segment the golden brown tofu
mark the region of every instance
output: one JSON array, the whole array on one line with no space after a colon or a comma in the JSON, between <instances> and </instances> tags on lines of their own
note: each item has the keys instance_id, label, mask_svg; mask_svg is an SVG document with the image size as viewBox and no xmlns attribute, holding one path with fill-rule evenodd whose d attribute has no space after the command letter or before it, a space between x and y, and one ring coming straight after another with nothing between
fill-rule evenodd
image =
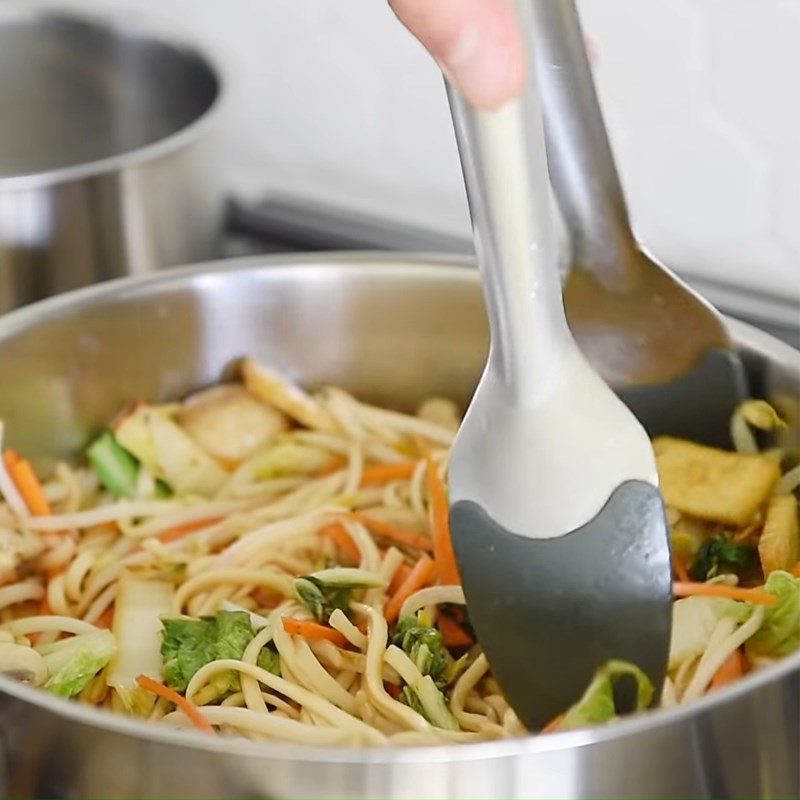
<instances>
[{"instance_id":1,"label":"golden brown tofu","mask_svg":"<svg viewBox=\"0 0 800 800\"><path fill-rule=\"evenodd\" d=\"M775 570L789 570L800 560L800 525L798 521L798 506L794 495L776 495L771 498L768 505L764 527L758 546L759 556L765 576Z\"/></svg>"},{"instance_id":2,"label":"golden brown tofu","mask_svg":"<svg viewBox=\"0 0 800 800\"><path fill-rule=\"evenodd\" d=\"M779 466L775 461L758 455L729 452L670 437L659 437L653 441L662 493L667 504L688 515L719 523L740 526L747 524L766 500L780 476Z\"/></svg>"}]
</instances>

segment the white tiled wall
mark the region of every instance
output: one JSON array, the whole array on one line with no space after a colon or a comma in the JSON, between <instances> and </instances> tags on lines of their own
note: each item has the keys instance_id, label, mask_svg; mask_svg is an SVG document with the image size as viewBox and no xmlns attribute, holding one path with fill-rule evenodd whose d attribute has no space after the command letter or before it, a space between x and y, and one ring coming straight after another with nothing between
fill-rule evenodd
<instances>
[{"instance_id":1,"label":"white tiled wall","mask_svg":"<svg viewBox=\"0 0 800 800\"><path fill-rule=\"evenodd\" d=\"M655 253L684 272L730 280L767 292L800 297L800 0L582 0L581 11L596 54L595 72L638 234ZM160 0L65 0L109 9L132 8L173 21L179 29L204 41L218 53L229 68L232 99L225 132L229 179L242 191L257 193L267 187L283 187L458 232L467 226L465 204L447 109L439 76L421 49L393 18L383 0Z\"/></svg>"}]
</instances>

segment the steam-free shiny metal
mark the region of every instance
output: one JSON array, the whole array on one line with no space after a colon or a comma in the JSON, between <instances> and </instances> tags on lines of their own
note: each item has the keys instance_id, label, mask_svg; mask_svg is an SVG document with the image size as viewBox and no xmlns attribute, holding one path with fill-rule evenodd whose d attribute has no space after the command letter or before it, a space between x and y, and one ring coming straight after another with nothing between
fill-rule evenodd
<instances>
[{"instance_id":1,"label":"steam-free shiny metal","mask_svg":"<svg viewBox=\"0 0 800 800\"><path fill-rule=\"evenodd\" d=\"M222 196L216 181L211 127L217 115L222 88L218 72L203 54L173 37L149 30L129 20L124 22L5 2L0 7L0 313L24 303L101 280L211 257L222 214Z\"/></svg>"},{"instance_id":2,"label":"steam-free shiny metal","mask_svg":"<svg viewBox=\"0 0 800 800\"><path fill-rule=\"evenodd\" d=\"M362 253L249 259L93 287L26 308L0 319L0 411L12 444L36 454L72 454L131 396L173 397L218 379L231 360L246 353L265 359L308 385L335 382L376 401L411 408L428 394L444 394L466 404L486 358L487 330L478 276L464 261ZM601 797L744 798L797 797L800 790L800 653L772 667L687 707L649 714L605 728L475 745L380 750L322 749L174 732L72 703L0 678L0 797L217 797L580 798ZM748 325L728 322L757 393L773 399L792 422L783 444L797 449L800 418L800 354Z\"/></svg>"},{"instance_id":3,"label":"steam-free shiny metal","mask_svg":"<svg viewBox=\"0 0 800 800\"><path fill-rule=\"evenodd\" d=\"M595 90L574 0L528 0L536 20L538 65L545 120L551 180L572 241L573 259L564 294L569 322L581 348L598 371L622 395L651 434L697 435L690 416L684 413L682 422L658 416L658 400L646 387L673 393L673 406L682 407L692 399L697 385L714 383L713 404L704 409L706 415L725 419L742 396L742 366L733 358L729 334L719 313L669 270L642 250L632 233L625 202ZM705 427L704 440L724 447L730 444L726 425Z\"/></svg>"}]
</instances>

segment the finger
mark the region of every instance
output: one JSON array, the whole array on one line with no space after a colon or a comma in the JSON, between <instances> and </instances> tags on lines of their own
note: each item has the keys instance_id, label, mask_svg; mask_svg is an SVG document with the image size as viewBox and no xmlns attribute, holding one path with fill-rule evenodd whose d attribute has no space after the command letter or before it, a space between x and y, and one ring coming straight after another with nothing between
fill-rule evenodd
<instances>
[{"instance_id":1,"label":"finger","mask_svg":"<svg viewBox=\"0 0 800 800\"><path fill-rule=\"evenodd\" d=\"M482 108L496 108L522 92L525 78L525 62L524 49L514 10L508 0L389 0L390 5L398 17L420 41L437 61L447 77L475 105Z\"/></svg>"}]
</instances>

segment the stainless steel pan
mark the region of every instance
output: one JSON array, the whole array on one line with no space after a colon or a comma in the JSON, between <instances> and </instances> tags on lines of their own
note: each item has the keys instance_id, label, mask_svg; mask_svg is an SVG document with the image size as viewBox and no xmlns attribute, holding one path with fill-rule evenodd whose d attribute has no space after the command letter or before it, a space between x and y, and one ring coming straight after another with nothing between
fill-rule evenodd
<instances>
[{"instance_id":1,"label":"stainless steel pan","mask_svg":"<svg viewBox=\"0 0 800 800\"><path fill-rule=\"evenodd\" d=\"M466 402L484 361L486 330L478 278L463 262L367 253L230 262L96 287L34 305L0 319L0 412L16 445L38 455L72 453L132 395L171 397L218 379L230 360L249 352L311 385L331 380L374 400L409 407L429 393L442 393ZM800 653L688 707L650 714L605 728L476 745L381 750L321 749L176 733L84 707L0 678L0 796L93 797L539 797L787 797L800 795ZM776 400L793 420L792 440L797 443L800 354L750 326L729 322L757 392Z\"/></svg>"},{"instance_id":2,"label":"stainless steel pan","mask_svg":"<svg viewBox=\"0 0 800 800\"><path fill-rule=\"evenodd\" d=\"M131 23L3 2L0 9L0 311L62 291L106 279L212 257L216 234L222 217L222 193L216 182L211 134L219 110L222 87L218 72L205 55L174 37Z\"/></svg>"}]
</instances>

